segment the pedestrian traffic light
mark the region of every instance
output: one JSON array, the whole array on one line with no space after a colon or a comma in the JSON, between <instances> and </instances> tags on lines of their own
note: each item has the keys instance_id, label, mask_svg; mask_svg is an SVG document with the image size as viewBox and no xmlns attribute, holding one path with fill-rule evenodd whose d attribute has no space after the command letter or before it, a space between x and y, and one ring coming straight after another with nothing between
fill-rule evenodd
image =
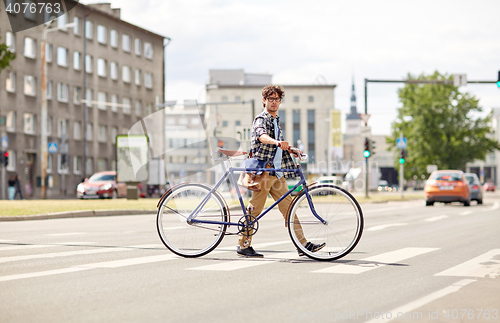
<instances>
[{"instance_id":1,"label":"pedestrian traffic light","mask_svg":"<svg viewBox=\"0 0 500 323\"><path fill-rule=\"evenodd\" d=\"M364 150L363 155L365 158L369 158L371 154L370 153L370 140L367 138L365 138L364 146Z\"/></svg>"},{"instance_id":2,"label":"pedestrian traffic light","mask_svg":"<svg viewBox=\"0 0 500 323\"><path fill-rule=\"evenodd\" d=\"M400 161L399 159L400 164L404 164L405 162L406 154L406 150L401 149L400 152Z\"/></svg>"},{"instance_id":3,"label":"pedestrian traffic light","mask_svg":"<svg viewBox=\"0 0 500 323\"><path fill-rule=\"evenodd\" d=\"M8 164L9 153L10 152L7 151L3 152L4 159L3 157L4 166L7 166Z\"/></svg>"},{"instance_id":4,"label":"pedestrian traffic light","mask_svg":"<svg viewBox=\"0 0 500 323\"><path fill-rule=\"evenodd\" d=\"M500 89L500 71L498 72L497 87L499 87Z\"/></svg>"},{"instance_id":5,"label":"pedestrian traffic light","mask_svg":"<svg viewBox=\"0 0 500 323\"><path fill-rule=\"evenodd\" d=\"M3 165L4 159L4 151L0 151L0 165Z\"/></svg>"}]
</instances>

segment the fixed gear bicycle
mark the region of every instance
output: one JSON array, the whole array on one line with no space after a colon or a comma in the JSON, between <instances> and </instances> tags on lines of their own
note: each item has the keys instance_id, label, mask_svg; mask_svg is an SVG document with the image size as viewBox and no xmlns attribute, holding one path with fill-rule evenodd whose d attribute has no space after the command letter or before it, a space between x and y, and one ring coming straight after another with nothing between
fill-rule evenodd
<instances>
[{"instance_id":1,"label":"fixed gear bicycle","mask_svg":"<svg viewBox=\"0 0 500 323\"><path fill-rule=\"evenodd\" d=\"M331 184L307 184L299 162L296 169L239 168L231 166L231 159L240 156L246 156L245 152L219 149L212 154L213 159L222 161L224 174L214 187L201 183L186 182L175 186L166 192L158 201L157 228L162 243L172 252L182 257L197 257L205 255L215 249L226 235L254 235L259 229L259 220L280 202L286 196L302 185L302 189L294 198L287 213L287 225L290 238L297 249L312 259L329 261L342 258L353 250L361 238L364 224L362 210L355 198L346 190ZM235 171L271 171L294 172L300 177L299 182L284 195L256 217L247 213L240 191L236 190L242 213L231 214L228 206L223 197L217 190L228 177L236 188ZM315 252L310 251L301 244L295 233L295 227L300 225L307 240L316 243L326 243L325 247ZM299 156L300 160L307 160L307 155L301 154L298 149L291 147L292 152ZM232 232L228 232L228 228L236 228Z\"/></svg>"}]
</instances>

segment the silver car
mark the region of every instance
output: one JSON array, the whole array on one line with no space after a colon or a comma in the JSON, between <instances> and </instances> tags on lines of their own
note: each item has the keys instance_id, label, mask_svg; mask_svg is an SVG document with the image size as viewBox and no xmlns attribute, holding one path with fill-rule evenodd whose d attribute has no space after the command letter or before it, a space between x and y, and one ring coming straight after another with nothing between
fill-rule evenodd
<instances>
[{"instance_id":1,"label":"silver car","mask_svg":"<svg viewBox=\"0 0 500 323\"><path fill-rule=\"evenodd\" d=\"M471 196L471 200L476 200L478 204L483 204L483 188L479 180L478 176L474 173L466 173L464 174L469 184L470 188Z\"/></svg>"}]
</instances>

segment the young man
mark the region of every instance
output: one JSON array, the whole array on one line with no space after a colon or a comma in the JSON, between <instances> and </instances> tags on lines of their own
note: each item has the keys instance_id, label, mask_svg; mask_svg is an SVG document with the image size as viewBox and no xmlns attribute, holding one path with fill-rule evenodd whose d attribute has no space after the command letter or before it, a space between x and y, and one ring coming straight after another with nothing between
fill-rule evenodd
<instances>
[{"instance_id":1,"label":"young man","mask_svg":"<svg viewBox=\"0 0 500 323\"><path fill-rule=\"evenodd\" d=\"M267 166L277 169L291 169L295 168L293 160L288 150L290 146L289 142L283 140L283 134L279 122L279 118L277 112L285 93L283 87L276 85L267 85L262 91L264 111L255 118L252 129L252 137L251 150L253 161L257 162L256 168L264 168ZM288 189L285 178L294 177L296 173L288 172L270 172L269 180L263 183L261 191L253 192L252 197L247 208L252 216L256 217L262 212L268 193L272 196L275 201L287 193ZM263 255L256 252L251 246L252 236L248 236L240 234L238 242L237 254L248 257L263 257ZM325 243L315 244L308 242L303 235L302 229L299 224L295 230L297 236L302 244L309 250L314 252L319 250L325 246ZM291 195L289 195L278 204L279 209L285 219L285 221L288 208L292 201ZM304 254L299 251L299 256Z\"/></svg>"}]
</instances>

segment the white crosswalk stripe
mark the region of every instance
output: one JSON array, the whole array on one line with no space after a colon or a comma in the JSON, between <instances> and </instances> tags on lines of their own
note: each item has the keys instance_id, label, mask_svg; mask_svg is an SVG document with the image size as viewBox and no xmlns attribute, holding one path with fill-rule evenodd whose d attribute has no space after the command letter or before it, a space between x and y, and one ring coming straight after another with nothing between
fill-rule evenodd
<instances>
[{"instance_id":1,"label":"white crosswalk stripe","mask_svg":"<svg viewBox=\"0 0 500 323\"><path fill-rule=\"evenodd\" d=\"M257 258L253 259L249 258L242 260L234 260L225 262L202 266L198 267L188 268L190 270L196 270L219 271L230 271L252 267L262 265L278 262L281 259L289 259L298 258L298 252L286 252L284 253L280 253L268 255L264 258Z\"/></svg>"},{"instance_id":2,"label":"white crosswalk stripe","mask_svg":"<svg viewBox=\"0 0 500 323\"><path fill-rule=\"evenodd\" d=\"M469 277L482 278L486 277L495 278L500 276L500 249L494 249L468 261L446 270L439 273L434 276L448 276Z\"/></svg>"},{"instance_id":3,"label":"white crosswalk stripe","mask_svg":"<svg viewBox=\"0 0 500 323\"><path fill-rule=\"evenodd\" d=\"M311 272L318 273L325 273L348 274L359 274L394 263L440 249L438 248L405 248L389 252L366 258L346 264L337 265L318 270Z\"/></svg>"},{"instance_id":4,"label":"white crosswalk stripe","mask_svg":"<svg viewBox=\"0 0 500 323\"><path fill-rule=\"evenodd\" d=\"M22 244L12 245L4 247L0 247L0 251L19 250L30 249L34 249L52 247L60 247L61 245L76 246L83 246L96 244L96 242L62 242L64 243L44 244Z\"/></svg>"}]
</instances>

